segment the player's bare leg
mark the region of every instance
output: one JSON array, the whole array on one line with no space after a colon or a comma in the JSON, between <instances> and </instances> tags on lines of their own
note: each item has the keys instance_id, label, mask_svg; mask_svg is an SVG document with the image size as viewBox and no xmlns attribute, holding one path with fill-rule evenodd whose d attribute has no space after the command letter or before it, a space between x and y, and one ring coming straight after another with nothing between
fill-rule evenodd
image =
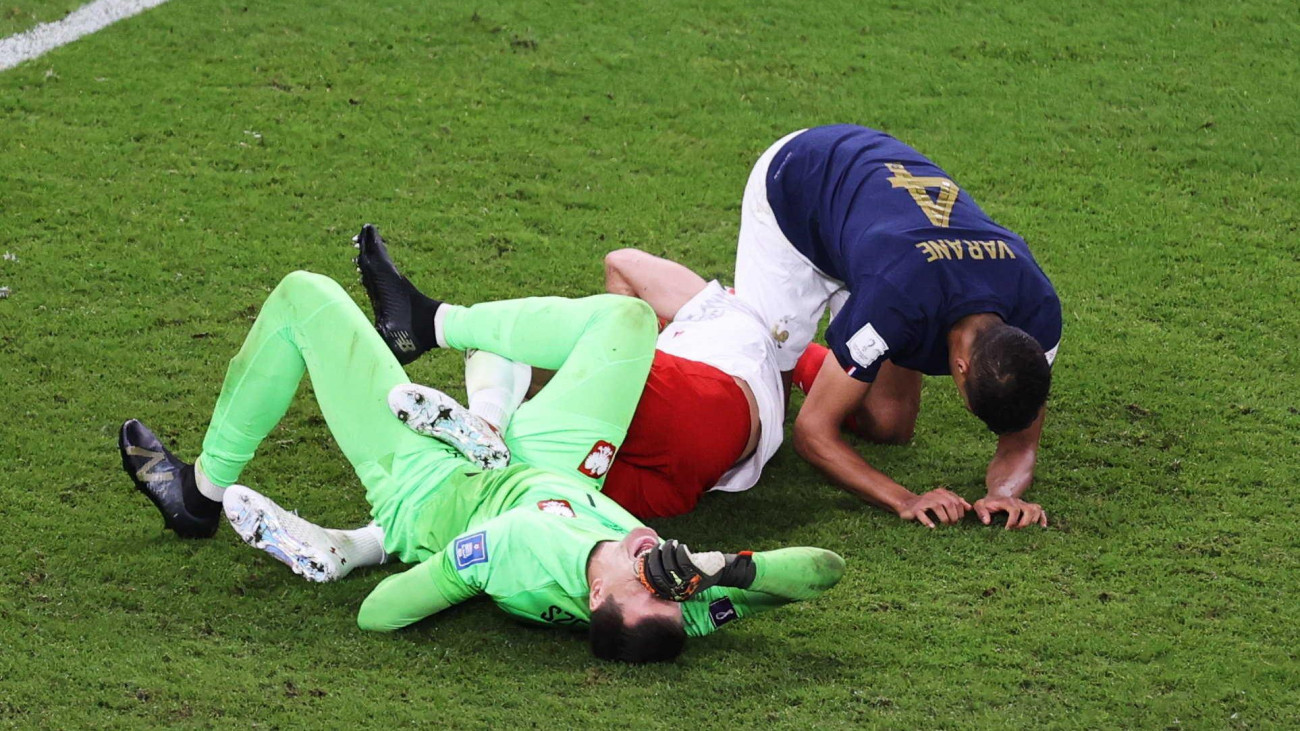
<instances>
[{"instance_id":1,"label":"player's bare leg","mask_svg":"<svg viewBox=\"0 0 1300 731\"><path fill-rule=\"evenodd\" d=\"M897 445L909 443L912 438L920 407L922 376L920 372L885 362L860 407L845 419L843 428L873 443ZM825 358L834 357L825 346L814 343L808 347L793 373L793 383L805 393L809 392Z\"/></svg>"},{"instance_id":2,"label":"player's bare leg","mask_svg":"<svg viewBox=\"0 0 1300 731\"><path fill-rule=\"evenodd\" d=\"M881 368L861 406L856 413L858 428L855 433L874 443L899 445L909 443L913 436L920 407L922 376L920 372L886 362Z\"/></svg>"},{"instance_id":3,"label":"player's bare leg","mask_svg":"<svg viewBox=\"0 0 1300 731\"><path fill-rule=\"evenodd\" d=\"M604 259L605 273L605 288L609 293L635 297L649 303L662 322L672 321L681 308L706 287L706 281L693 271L681 264L632 248L611 251Z\"/></svg>"}]
</instances>

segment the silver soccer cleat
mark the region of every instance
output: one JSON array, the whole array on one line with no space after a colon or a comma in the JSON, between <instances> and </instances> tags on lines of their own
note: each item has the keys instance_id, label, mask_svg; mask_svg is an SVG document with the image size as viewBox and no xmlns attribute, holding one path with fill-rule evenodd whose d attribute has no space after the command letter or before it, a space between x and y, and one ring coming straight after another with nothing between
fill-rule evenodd
<instances>
[{"instance_id":1,"label":"silver soccer cleat","mask_svg":"<svg viewBox=\"0 0 1300 731\"><path fill-rule=\"evenodd\" d=\"M240 485L233 485L226 489L223 499L224 512L232 527L246 543L269 554L309 581L321 583L336 580L345 574L344 561L325 529L301 518L279 506L270 499L251 489Z\"/></svg>"},{"instance_id":2,"label":"silver soccer cleat","mask_svg":"<svg viewBox=\"0 0 1300 731\"><path fill-rule=\"evenodd\" d=\"M488 422L462 406L454 399L438 390L412 383L395 386L388 395L388 403L391 411L413 431L438 440L454 448L472 463L484 469L496 469L508 466L510 459L510 453L502 438Z\"/></svg>"}]
</instances>

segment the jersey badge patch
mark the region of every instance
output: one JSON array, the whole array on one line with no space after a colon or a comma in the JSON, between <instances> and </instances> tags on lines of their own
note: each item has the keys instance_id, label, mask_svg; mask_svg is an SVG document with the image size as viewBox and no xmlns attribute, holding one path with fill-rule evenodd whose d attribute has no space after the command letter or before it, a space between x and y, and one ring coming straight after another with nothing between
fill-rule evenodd
<instances>
[{"instance_id":1,"label":"jersey badge patch","mask_svg":"<svg viewBox=\"0 0 1300 731\"><path fill-rule=\"evenodd\" d=\"M846 343L850 355L857 364L863 368L868 368L878 360L888 349L888 345L871 324L867 323L854 334Z\"/></svg>"},{"instance_id":2,"label":"jersey badge patch","mask_svg":"<svg viewBox=\"0 0 1300 731\"><path fill-rule=\"evenodd\" d=\"M455 563L457 570L463 570L468 567L488 561L488 551L486 543L486 534L484 530L458 538L454 543Z\"/></svg>"},{"instance_id":3,"label":"jersey badge patch","mask_svg":"<svg viewBox=\"0 0 1300 731\"><path fill-rule=\"evenodd\" d=\"M538 507L541 512L568 518L575 518L576 514L567 500L559 499L548 499L537 502Z\"/></svg>"},{"instance_id":4,"label":"jersey badge patch","mask_svg":"<svg viewBox=\"0 0 1300 731\"><path fill-rule=\"evenodd\" d=\"M772 327L771 334L779 350L790 339L790 333L788 327L791 317L781 317Z\"/></svg>"},{"instance_id":5,"label":"jersey badge patch","mask_svg":"<svg viewBox=\"0 0 1300 731\"><path fill-rule=\"evenodd\" d=\"M603 477L609 470L612 465L617 448L612 444L604 440L599 440L594 445L577 469L581 473L591 478L596 479Z\"/></svg>"},{"instance_id":6,"label":"jersey badge patch","mask_svg":"<svg viewBox=\"0 0 1300 731\"><path fill-rule=\"evenodd\" d=\"M715 628L720 627L725 624L738 618L738 615L731 600L727 596L714 601L709 604L709 614Z\"/></svg>"}]
</instances>

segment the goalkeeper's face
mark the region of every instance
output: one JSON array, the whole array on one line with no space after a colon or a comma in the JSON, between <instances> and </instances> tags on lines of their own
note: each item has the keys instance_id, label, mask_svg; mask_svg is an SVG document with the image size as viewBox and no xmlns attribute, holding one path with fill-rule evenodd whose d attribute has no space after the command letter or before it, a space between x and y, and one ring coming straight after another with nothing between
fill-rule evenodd
<instances>
[{"instance_id":1,"label":"goalkeeper's face","mask_svg":"<svg viewBox=\"0 0 1300 731\"><path fill-rule=\"evenodd\" d=\"M652 528L640 527L630 532L619 542L601 543L592 554L588 572L590 585L589 606L593 611L607 600L613 600L620 606L625 623L631 625L650 618L664 618L680 623L682 617L680 604L657 597L645 588L637 576L638 559L660 543L660 538Z\"/></svg>"}]
</instances>

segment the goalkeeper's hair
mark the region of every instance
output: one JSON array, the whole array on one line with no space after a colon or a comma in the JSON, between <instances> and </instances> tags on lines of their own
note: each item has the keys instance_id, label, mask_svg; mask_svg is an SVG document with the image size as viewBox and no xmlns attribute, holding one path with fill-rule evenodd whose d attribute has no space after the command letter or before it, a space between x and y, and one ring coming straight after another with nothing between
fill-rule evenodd
<instances>
[{"instance_id":1,"label":"goalkeeper's hair","mask_svg":"<svg viewBox=\"0 0 1300 731\"><path fill-rule=\"evenodd\" d=\"M638 663L663 662L674 660L681 652L686 641L686 633L681 622L669 618L657 617L645 619L631 626L625 622L621 607L612 599L608 599L592 612L589 630L589 639L592 652L599 659Z\"/></svg>"},{"instance_id":2,"label":"goalkeeper's hair","mask_svg":"<svg viewBox=\"0 0 1300 731\"><path fill-rule=\"evenodd\" d=\"M1051 369L1040 344L1024 330L999 322L981 331L972 344L969 373L967 379L967 397L971 410L993 432L1000 435L1023 430L1033 422L1047 399L1051 380Z\"/></svg>"}]
</instances>

